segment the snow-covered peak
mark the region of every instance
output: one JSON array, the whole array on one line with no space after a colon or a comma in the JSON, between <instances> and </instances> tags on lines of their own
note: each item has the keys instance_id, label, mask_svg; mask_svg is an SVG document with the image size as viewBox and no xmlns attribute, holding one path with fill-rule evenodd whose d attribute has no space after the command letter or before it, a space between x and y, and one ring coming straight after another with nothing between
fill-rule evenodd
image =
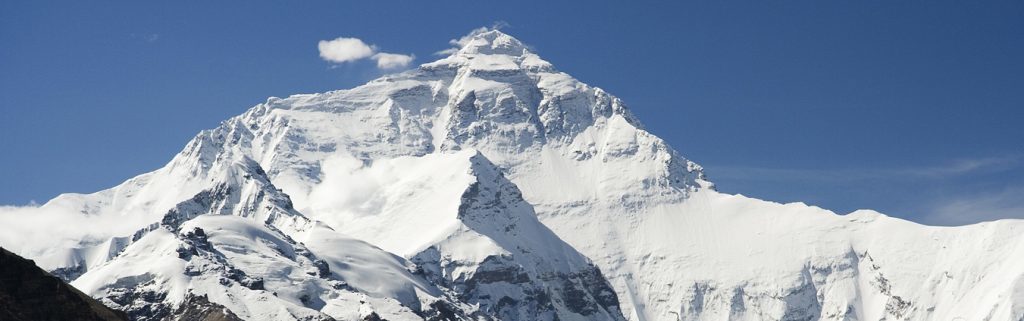
<instances>
[{"instance_id":1,"label":"snow-covered peak","mask_svg":"<svg viewBox=\"0 0 1024 321\"><path fill-rule=\"evenodd\" d=\"M427 70L460 68L481 71L504 71L522 70L536 72L553 72L554 68L550 63L542 59L527 46L517 39L496 29L479 29L451 43L457 47L449 50L450 55L437 61L422 65L421 69Z\"/></svg>"},{"instance_id":2,"label":"snow-covered peak","mask_svg":"<svg viewBox=\"0 0 1024 321\"><path fill-rule=\"evenodd\" d=\"M0 213L0 245L11 247L92 293L125 307L167 309L195 293L253 320L299 318L378 319L622 320L833 320L1020 320L1024 312L1024 259L1024 252L1023 221L1003 221L960 228L929 228L868 211L844 216L802 204L779 204L719 193L704 178L701 167L643 128L621 100L553 68L520 41L500 31L482 29L456 41L450 55L407 72L385 76L356 88L273 99L198 135L166 166L99 193L62 195L43 206L24 210L54 224L24 224L20 216Z\"/></svg>"},{"instance_id":3,"label":"snow-covered peak","mask_svg":"<svg viewBox=\"0 0 1024 321\"><path fill-rule=\"evenodd\" d=\"M527 47L519 40L511 36L496 29L480 30L472 33L458 43L461 47L455 55L464 55L485 54L492 55L497 54L515 56L519 56L528 52Z\"/></svg>"}]
</instances>

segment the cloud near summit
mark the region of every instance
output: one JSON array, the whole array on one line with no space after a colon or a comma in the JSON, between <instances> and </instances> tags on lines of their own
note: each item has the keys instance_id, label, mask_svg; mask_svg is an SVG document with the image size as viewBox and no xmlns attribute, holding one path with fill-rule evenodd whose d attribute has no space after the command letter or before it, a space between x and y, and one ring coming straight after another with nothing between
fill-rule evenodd
<instances>
[{"instance_id":1,"label":"cloud near summit","mask_svg":"<svg viewBox=\"0 0 1024 321\"><path fill-rule=\"evenodd\" d=\"M408 66L415 58L415 55L408 55L388 53L378 53L370 57L376 60L378 68L383 69L391 69Z\"/></svg>"},{"instance_id":2,"label":"cloud near summit","mask_svg":"<svg viewBox=\"0 0 1024 321\"><path fill-rule=\"evenodd\" d=\"M379 52L377 46L369 44L358 38L340 37L331 40L322 40L318 42L318 48L320 57L326 61L337 64L347 63L369 58L375 61L378 68L383 69L392 69L406 67L415 59L415 55L408 55L392 53Z\"/></svg>"}]
</instances>

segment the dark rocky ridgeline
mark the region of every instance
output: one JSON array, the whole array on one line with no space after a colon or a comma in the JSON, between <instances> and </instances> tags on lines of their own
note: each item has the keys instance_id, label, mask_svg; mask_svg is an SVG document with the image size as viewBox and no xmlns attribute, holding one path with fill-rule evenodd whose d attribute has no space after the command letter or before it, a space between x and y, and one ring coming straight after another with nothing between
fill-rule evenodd
<instances>
[{"instance_id":1,"label":"dark rocky ridgeline","mask_svg":"<svg viewBox=\"0 0 1024 321\"><path fill-rule=\"evenodd\" d=\"M210 302L206 296L198 296L190 294L185 301L173 314L169 319L176 321L243 321L242 319L223 306L216 303Z\"/></svg>"},{"instance_id":2,"label":"dark rocky ridgeline","mask_svg":"<svg viewBox=\"0 0 1024 321\"><path fill-rule=\"evenodd\" d=\"M56 321L75 320L90 321L95 320L112 321L128 320L125 314L107 307L54 276L41 269L31 260L25 259L0 247L0 320L9 321Z\"/></svg>"}]
</instances>

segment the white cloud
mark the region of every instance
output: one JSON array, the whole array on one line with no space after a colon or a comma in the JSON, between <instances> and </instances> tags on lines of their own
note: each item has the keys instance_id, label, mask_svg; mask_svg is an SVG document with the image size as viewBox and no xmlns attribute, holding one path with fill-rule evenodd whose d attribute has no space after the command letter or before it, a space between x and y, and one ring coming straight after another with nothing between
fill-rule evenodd
<instances>
[{"instance_id":1,"label":"white cloud","mask_svg":"<svg viewBox=\"0 0 1024 321\"><path fill-rule=\"evenodd\" d=\"M368 58L375 60L376 64L379 69L389 69L402 68L407 66L415 59L415 55L409 55L381 52L379 52L376 46L367 43L360 39L355 38L340 37L332 40L323 40L319 41L318 46L320 57L329 62L336 63L341 63L352 62Z\"/></svg>"},{"instance_id":2,"label":"white cloud","mask_svg":"<svg viewBox=\"0 0 1024 321\"><path fill-rule=\"evenodd\" d=\"M332 40L323 40L319 41L318 46L320 57L329 62L340 63L350 62L373 56L376 49L357 38L350 38L340 37Z\"/></svg>"},{"instance_id":3,"label":"white cloud","mask_svg":"<svg viewBox=\"0 0 1024 321\"><path fill-rule=\"evenodd\" d=\"M17 253L29 256L35 256L44 252L81 246L78 240L85 240L85 243L102 241L114 236L132 235L139 227L150 224L153 216L118 213L104 213L84 214L78 211L59 206L40 206L35 203L25 206L0 206L0 245Z\"/></svg>"},{"instance_id":4,"label":"white cloud","mask_svg":"<svg viewBox=\"0 0 1024 321\"><path fill-rule=\"evenodd\" d=\"M375 54L372 58L376 60L378 68L383 69L391 69L403 67L407 66L415 59L415 55L408 55L388 53L382 53L384 52Z\"/></svg>"},{"instance_id":5,"label":"white cloud","mask_svg":"<svg viewBox=\"0 0 1024 321\"><path fill-rule=\"evenodd\" d=\"M346 155L341 154L323 161L322 168L324 175L324 180L311 191L307 199L310 209L316 213L341 213L355 217L369 215L377 213L383 205L382 193L380 193L382 182L398 179L392 175L394 169L387 169L383 170L365 165L361 160Z\"/></svg>"}]
</instances>

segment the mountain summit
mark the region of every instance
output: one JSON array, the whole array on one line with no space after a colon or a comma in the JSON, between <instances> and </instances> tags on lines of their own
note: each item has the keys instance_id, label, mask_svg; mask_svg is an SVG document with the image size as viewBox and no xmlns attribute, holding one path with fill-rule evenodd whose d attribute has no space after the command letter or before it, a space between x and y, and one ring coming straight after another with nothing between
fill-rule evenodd
<instances>
[{"instance_id":1,"label":"mountain summit","mask_svg":"<svg viewBox=\"0 0 1024 321\"><path fill-rule=\"evenodd\" d=\"M198 135L165 166L94 194L64 194L29 212L42 222L78 222L75 229L53 229L54 224L18 224L20 211L1 215L0 231L1 245L33 260L95 298L137 320L170 320L195 301L214 306L248 320L1022 320L1024 307L1024 221L1007 220L953 228L927 227L866 210L844 215L798 203L780 204L716 192L702 168L644 129L621 100L559 71L516 39L498 30L479 30L452 43L458 47L442 59L350 89L270 99Z\"/></svg>"}]
</instances>

